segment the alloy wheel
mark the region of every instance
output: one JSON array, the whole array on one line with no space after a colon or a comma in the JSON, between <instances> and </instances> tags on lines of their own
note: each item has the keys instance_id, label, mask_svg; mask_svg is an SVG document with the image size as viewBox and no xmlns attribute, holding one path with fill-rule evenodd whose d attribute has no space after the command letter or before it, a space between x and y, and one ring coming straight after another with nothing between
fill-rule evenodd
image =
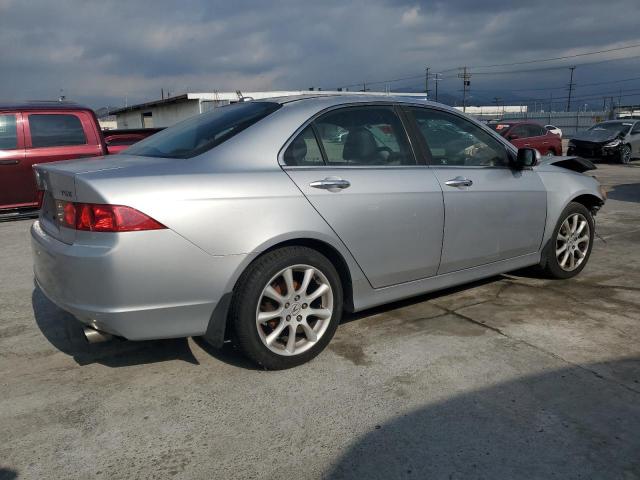
<instances>
[{"instance_id":1,"label":"alloy wheel","mask_svg":"<svg viewBox=\"0 0 640 480\"><path fill-rule=\"evenodd\" d=\"M626 164L630 163L631 157L631 149L626 145L622 147L622 148L620 156L621 160L621 163Z\"/></svg>"},{"instance_id":2,"label":"alloy wheel","mask_svg":"<svg viewBox=\"0 0 640 480\"><path fill-rule=\"evenodd\" d=\"M285 268L272 277L262 290L256 311L256 326L263 344L271 351L279 355L288 356L298 355L306 351L319 341L329 326L333 313L333 292L327 277L317 268L307 265L294 265Z\"/></svg>"},{"instance_id":3,"label":"alloy wheel","mask_svg":"<svg viewBox=\"0 0 640 480\"><path fill-rule=\"evenodd\" d=\"M581 213L575 213L568 216L562 224L558 232L556 240L556 258L561 269L569 272L574 270L580 266L584 261L588 253L590 240L590 227L586 218Z\"/></svg>"}]
</instances>

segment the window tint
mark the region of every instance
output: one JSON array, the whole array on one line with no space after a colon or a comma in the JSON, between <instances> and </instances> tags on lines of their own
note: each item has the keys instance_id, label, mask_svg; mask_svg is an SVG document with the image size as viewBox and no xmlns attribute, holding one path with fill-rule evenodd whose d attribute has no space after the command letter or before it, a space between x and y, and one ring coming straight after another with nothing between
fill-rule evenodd
<instances>
[{"instance_id":1,"label":"window tint","mask_svg":"<svg viewBox=\"0 0 640 480\"><path fill-rule=\"evenodd\" d=\"M80 120L77 116L68 114L29 114L29 124L31 135L31 140L33 148L44 147L82 145L87 143L84 131Z\"/></svg>"},{"instance_id":2,"label":"window tint","mask_svg":"<svg viewBox=\"0 0 640 480\"><path fill-rule=\"evenodd\" d=\"M488 133L467 120L456 115L434 110L422 108L411 108L412 112L416 121L419 131L423 137L431 154L431 159L434 164L441 165L468 166L508 166L508 159L505 147Z\"/></svg>"},{"instance_id":3,"label":"window tint","mask_svg":"<svg viewBox=\"0 0 640 480\"><path fill-rule=\"evenodd\" d=\"M640 122L639 122L637 123L636 123L631 132L633 134L635 134L640 133Z\"/></svg>"},{"instance_id":4,"label":"window tint","mask_svg":"<svg viewBox=\"0 0 640 480\"><path fill-rule=\"evenodd\" d=\"M529 124L527 126L530 138L531 137L542 136L546 134L546 130L542 127L537 125Z\"/></svg>"},{"instance_id":5,"label":"window tint","mask_svg":"<svg viewBox=\"0 0 640 480\"><path fill-rule=\"evenodd\" d=\"M308 126L303 130L287 148L283 157L285 165L296 166L319 166L324 165L324 163L320 149L313 131L312 127Z\"/></svg>"},{"instance_id":6,"label":"window tint","mask_svg":"<svg viewBox=\"0 0 640 480\"><path fill-rule=\"evenodd\" d=\"M509 132L507 136L507 138L511 137L513 135L517 136L519 138L527 138L531 136L530 133L528 126L525 124L521 124L523 125L517 125L512 128Z\"/></svg>"},{"instance_id":7,"label":"window tint","mask_svg":"<svg viewBox=\"0 0 640 480\"><path fill-rule=\"evenodd\" d=\"M0 150L12 150L17 148L17 131L16 116L12 114L7 115L0 115Z\"/></svg>"},{"instance_id":8,"label":"window tint","mask_svg":"<svg viewBox=\"0 0 640 480\"><path fill-rule=\"evenodd\" d=\"M345 166L377 166L412 165L416 163L410 149L402 123L391 107L381 106L370 107L351 107L333 111L321 117L315 122L327 157L328 165Z\"/></svg>"},{"instance_id":9,"label":"window tint","mask_svg":"<svg viewBox=\"0 0 640 480\"><path fill-rule=\"evenodd\" d=\"M192 117L149 137L127 149L127 154L132 155L171 158L190 158L205 152L222 143L265 117L282 106L278 103L249 101L226 106L218 107L211 111Z\"/></svg>"}]
</instances>

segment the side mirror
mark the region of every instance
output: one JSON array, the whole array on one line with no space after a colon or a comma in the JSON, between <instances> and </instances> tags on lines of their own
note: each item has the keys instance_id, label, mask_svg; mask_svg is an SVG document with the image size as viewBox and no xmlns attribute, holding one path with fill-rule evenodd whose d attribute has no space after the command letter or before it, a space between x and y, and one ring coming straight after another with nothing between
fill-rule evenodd
<instances>
[{"instance_id":1,"label":"side mirror","mask_svg":"<svg viewBox=\"0 0 640 480\"><path fill-rule=\"evenodd\" d=\"M514 164L514 168L518 170L529 168L536 166L539 162L541 157L539 151L535 149L531 148L519 148L517 154Z\"/></svg>"}]
</instances>

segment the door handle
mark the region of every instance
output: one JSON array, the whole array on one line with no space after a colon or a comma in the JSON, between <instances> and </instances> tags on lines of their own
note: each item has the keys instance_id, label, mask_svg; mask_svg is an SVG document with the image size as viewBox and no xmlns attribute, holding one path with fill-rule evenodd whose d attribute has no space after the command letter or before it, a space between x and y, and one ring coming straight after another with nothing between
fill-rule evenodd
<instances>
[{"instance_id":1,"label":"door handle","mask_svg":"<svg viewBox=\"0 0 640 480\"><path fill-rule=\"evenodd\" d=\"M343 179L337 178L331 178L329 177L322 180L314 181L310 183L310 187L328 190L332 192L336 192L349 187L351 185L349 181Z\"/></svg>"},{"instance_id":2,"label":"door handle","mask_svg":"<svg viewBox=\"0 0 640 480\"><path fill-rule=\"evenodd\" d=\"M472 180L468 179L459 176L455 178L447 181L444 183L448 186L455 187L472 186L473 182Z\"/></svg>"},{"instance_id":3,"label":"door handle","mask_svg":"<svg viewBox=\"0 0 640 480\"><path fill-rule=\"evenodd\" d=\"M15 165L19 163L19 160L0 160L0 165Z\"/></svg>"}]
</instances>

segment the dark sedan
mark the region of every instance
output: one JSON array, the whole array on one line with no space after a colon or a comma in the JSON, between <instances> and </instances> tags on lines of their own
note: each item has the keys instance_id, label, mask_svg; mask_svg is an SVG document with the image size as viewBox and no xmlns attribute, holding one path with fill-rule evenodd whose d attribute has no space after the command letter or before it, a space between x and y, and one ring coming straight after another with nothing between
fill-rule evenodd
<instances>
[{"instance_id":1,"label":"dark sedan","mask_svg":"<svg viewBox=\"0 0 640 480\"><path fill-rule=\"evenodd\" d=\"M617 120L599 123L585 131L579 133L569 141L567 155L574 155L586 158L593 158L618 161L626 165L634 158L640 158L640 120Z\"/></svg>"}]
</instances>

